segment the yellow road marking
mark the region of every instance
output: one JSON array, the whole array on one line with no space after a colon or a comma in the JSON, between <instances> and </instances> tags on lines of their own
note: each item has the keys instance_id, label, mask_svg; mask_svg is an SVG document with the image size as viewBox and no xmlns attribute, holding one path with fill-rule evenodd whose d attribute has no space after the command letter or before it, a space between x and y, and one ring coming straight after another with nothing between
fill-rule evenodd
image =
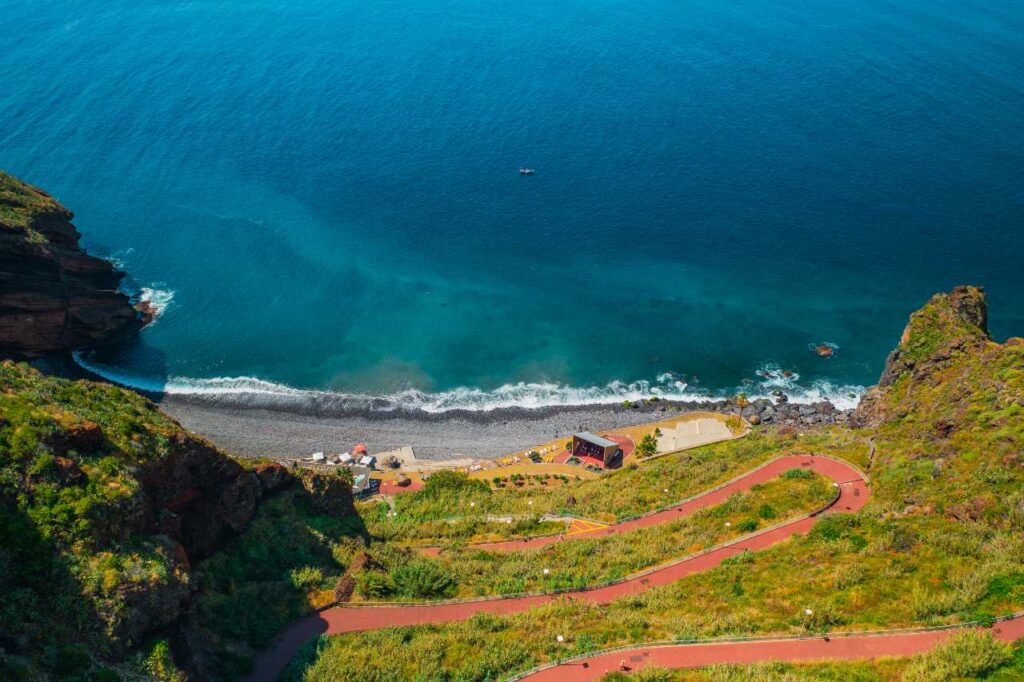
<instances>
[{"instance_id":1,"label":"yellow road marking","mask_svg":"<svg viewBox=\"0 0 1024 682\"><path fill-rule=\"evenodd\" d=\"M574 535L587 533L603 529L609 527L605 524L602 524L579 519L575 519L571 524L567 535Z\"/></svg>"}]
</instances>

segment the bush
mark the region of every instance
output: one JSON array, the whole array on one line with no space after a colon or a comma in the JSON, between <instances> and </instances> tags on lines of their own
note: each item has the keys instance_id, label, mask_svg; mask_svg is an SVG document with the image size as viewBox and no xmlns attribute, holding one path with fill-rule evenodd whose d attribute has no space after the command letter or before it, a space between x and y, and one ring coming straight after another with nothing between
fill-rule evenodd
<instances>
[{"instance_id":1,"label":"bush","mask_svg":"<svg viewBox=\"0 0 1024 682\"><path fill-rule=\"evenodd\" d=\"M429 598L450 597L455 594L457 584L454 578L437 563L429 560L413 560L394 569L391 573L391 579L398 594L412 598Z\"/></svg>"},{"instance_id":2,"label":"bush","mask_svg":"<svg viewBox=\"0 0 1024 682\"><path fill-rule=\"evenodd\" d=\"M837 570L834 581L836 589L840 590L844 590L862 583L866 581L868 577L868 570L861 564L853 564Z\"/></svg>"},{"instance_id":3,"label":"bush","mask_svg":"<svg viewBox=\"0 0 1024 682\"><path fill-rule=\"evenodd\" d=\"M651 434L647 434L642 438L635 451L638 457L648 457L657 453L657 445L656 438Z\"/></svg>"},{"instance_id":4,"label":"bush","mask_svg":"<svg viewBox=\"0 0 1024 682\"><path fill-rule=\"evenodd\" d=\"M395 592L395 585L389 575L378 571L363 571L356 578L359 591L363 596L371 599L382 598L387 596Z\"/></svg>"},{"instance_id":5,"label":"bush","mask_svg":"<svg viewBox=\"0 0 1024 682\"><path fill-rule=\"evenodd\" d=\"M817 540L836 541L854 536L853 529L859 527L859 519L852 514L838 513L831 513L818 519L811 531L809 536ZM861 543L866 542L861 538Z\"/></svg>"},{"instance_id":6,"label":"bush","mask_svg":"<svg viewBox=\"0 0 1024 682\"><path fill-rule=\"evenodd\" d=\"M310 566L305 566L290 571L288 575L289 582L297 589L305 591L314 588L320 587L324 582L324 576L321 568Z\"/></svg>"},{"instance_id":7,"label":"bush","mask_svg":"<svg viewBox=\"0 0 1024 682\"><path fill-rule=\"evenodd\" d=\"M969 631L957 634L930 652L916 658L912 664L904 671L902 678L905 682L943 682L958 678L982 676L1007 663L1011 657L1009 647L995 640L989 632Z\"/></svg>"},{"instance_id":8,"label":"bush","mask_svg":"<svg viewBox=\"0 0 1024 682\"><path fill-rule=\"evenodd\" d=\"M768 520L776 518L777 514L775 510L771 505L766 503L761 506L758 512L758 516L762 519Z\"/></svg>"},{"instance_id":9,"label":"bush","mask_svg":"<svg viewBox=\"0 0 1024 682\"><path fill-rule=\"evenodd\" d=\"M746 533L752 532L757 529L759 524L757 520L748 518L744 520L737 524L736 528L739 532Z\"/></svg>"},{"instance_id":10,"label":"bush","mask_svg":"<svg viewBox=\"0 0 1024 682\"><path fill-rule=\"evenodd\" d=\"M807 479L812 478L813 474L809 469L793 468L782 473L780 477L787 479Z\"/></svg>"}]
</instances>

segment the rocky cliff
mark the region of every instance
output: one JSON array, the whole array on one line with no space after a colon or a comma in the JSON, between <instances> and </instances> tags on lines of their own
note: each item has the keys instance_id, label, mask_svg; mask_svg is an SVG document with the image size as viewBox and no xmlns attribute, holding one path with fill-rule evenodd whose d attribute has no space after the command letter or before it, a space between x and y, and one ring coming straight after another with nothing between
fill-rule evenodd
<instances>
[{"instance_id":1,"label":"rocky cliff","mask_svg":"<svg viewBox=\"0 0 1024 682\"><path fill-rule=\"evenodd\" d=\"M898 345L889 355L878 384L866 392L851 419L853 426L875 426L887 419L897 417L906 404L901 396L911 393L917 385L935 384L941 378L942 370L964 356L979 356L991 343L987 326L988 314L986 297L982 288L971 286L958 286L948 293L940 293L933 296L926 305L912 314L902 334Z\"/></svg>"},{"instance_id":2,"label":"rocky cliff","mask_svg":"<svg viewBox=\"0 0 1024 682\"><path fill-rule=\"evenodd\" d=\"M107 344L121 340L133 334L150 320L150 312L142 305L136 305L118 288L124 275L106 261L86 254L79 244L80 236L71 222L72 214L43 191L0 171L0 356L28 357Z\"/></svg>"},{"instance_id":3,"label":"rocky cliff","mask_svg":"<svg viewBox=\"0 0 1024 682\"><path fill-rule=\"evenodd\" d=\"M196 563L214 555L246 529L269 494L289 490L336 518L354 514L350 481L336 476L293 471L275 463L248 467L183 429L142 396L110 385L46 377L30 367L8 361L0 362L0 679L65 678L60 657L119 661L156 633L180 630L199 586L195 573Z\"/></svg>"}]
</instances>

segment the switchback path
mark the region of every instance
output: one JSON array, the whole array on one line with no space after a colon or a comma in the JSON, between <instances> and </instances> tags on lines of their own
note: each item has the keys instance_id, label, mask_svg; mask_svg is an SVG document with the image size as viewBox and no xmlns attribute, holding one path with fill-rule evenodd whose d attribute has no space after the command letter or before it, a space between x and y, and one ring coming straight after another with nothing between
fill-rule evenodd
<instances>
[{"instance_id":1,"label":"switchback path","mask_svg":"<svg viewBox=\"0 0 1024 682\"><path fill-rule=\"evenodd\" d=\"M630 671L650 666L674 669L703 667L720 664L749 664L771 661L790 661L854 660L884 657L904 657L926 652L965 628L938 630L855 634L847 636L836 635L827 640L823 637L798 639L773 639L669 645L651 645L610 651L552 666L514 679L535 682L580 682L599 679L606 674L619 670L623 662ZM996 623L992 630L995 638L1008 643L1024 637L1024 616L1018 616Z\"/></svg>"},{"instance_id":2,"label":"switchback path","mask_svg":"<svg viewBox=\"0 0 1024 682\"><path fill-rule=\"evenodd\" d=\"M494 552L510 552L538 548L566 540L590 539L629 532L640 528L658 525L711 506L719 505L736 493L749 490L752 486L772 480L787 470L795 468L809 468L839 483L859 481L863 485L862 473L845 462L825 457L808 455L793 455L777 458L712 488L659 511L638 516L622 522L593 529L584 534L571 532L563 535L536 536L524 539L492 542L470 543L467 547ZM443 548L438 546L422 546L415 548L427 555L438 555ZM862 491L851 491L854 498L867 494L866 488ZM856 508L860 508L867 501L865 496Z\"/></svg>"},{"instance_id":3,"label":"switchback path","mask_svg":"<svg viewBox=\"0 0 1024 682\"><path fill-rule=\"evenodd\" d=\"M317 636L376 629L464 620L479 612L507 614L526 610L566 596L605 605L621 597L675 582L686 576L718 566L724 560L738 553L766 549L797 534L807 533L815 523L818 512L795 519L642 572L613 583L581 590L418 604L349 604L332 607L305 617L289 626L257 659L250 680L256 682L273 680L306 641ZM494 551L512 551L544 546L551 543L625 532L666 522L705 507L720 503L733 494L769 480L792 468L805 468L832 479L839 492L827 509L854 512L863 507L870 494L862 472L846 462L821 456L792 455L778 458L707 492L666 509L581 535L540 537L529 540L487 544L480 547Z\"/></svg>"}]
</instances>

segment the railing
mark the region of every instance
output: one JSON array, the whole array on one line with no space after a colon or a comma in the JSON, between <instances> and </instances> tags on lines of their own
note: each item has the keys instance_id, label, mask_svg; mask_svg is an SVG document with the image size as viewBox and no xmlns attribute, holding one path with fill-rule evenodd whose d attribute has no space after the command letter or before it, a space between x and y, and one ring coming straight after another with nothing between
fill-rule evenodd
<instances>
[{"instance_id":1,"label":"railing","mask_svg":"<svg viewBox=\"0 0 1024 682\"><path fill-rule=\"evenodd\" d=\"M525 679L542 671L608 654L615 654L642 649L700 645L754 642L796 641L820 639L822 635L802 634L798 635L781 635L757 637L749 636L697 639L664 640L623 645L560 659L543 664L506 678L506 682L514 682ZM833 639L839 638L894 636L988 627L994 622L976 620L962 623L933 626L927 626L881 630L829 632L828 637ZM993 618L995 623L1008 621L1024 616L1024 610Z\"/></svg>"}]
</instances>

